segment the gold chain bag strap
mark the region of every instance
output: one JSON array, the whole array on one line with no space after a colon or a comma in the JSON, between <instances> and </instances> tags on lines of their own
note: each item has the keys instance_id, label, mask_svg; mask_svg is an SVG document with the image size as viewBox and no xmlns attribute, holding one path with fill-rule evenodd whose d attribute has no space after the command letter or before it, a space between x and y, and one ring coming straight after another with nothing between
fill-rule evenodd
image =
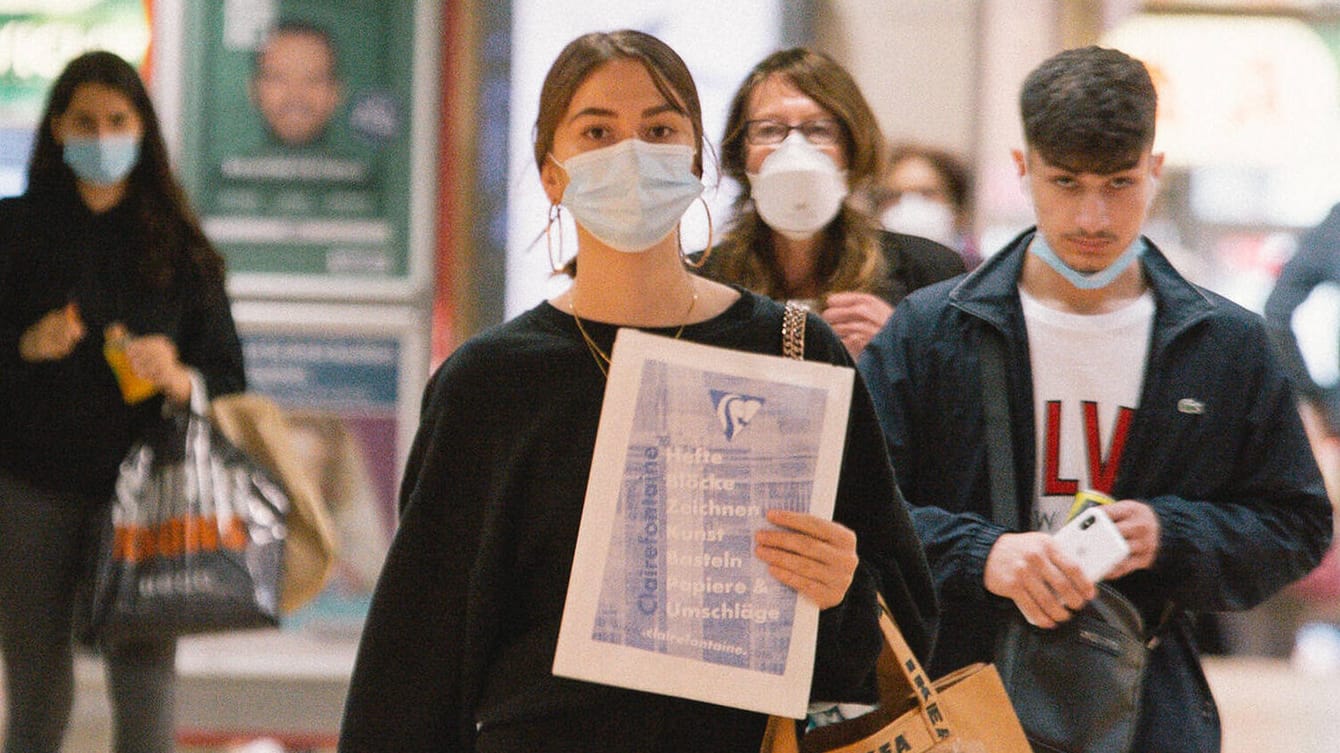
<instances>
[{"instance_id":1,"label":"gold chain bag strap","mask_svg":"<svg viewBox=\"0 0 1340 753\"><path fill-rule=\"evenodd\" d=\"M807 308L793 302L786 302L782 326L782 349L784 357L800 360L804 359L804 349Z\"/></svg>"}]
</instances>

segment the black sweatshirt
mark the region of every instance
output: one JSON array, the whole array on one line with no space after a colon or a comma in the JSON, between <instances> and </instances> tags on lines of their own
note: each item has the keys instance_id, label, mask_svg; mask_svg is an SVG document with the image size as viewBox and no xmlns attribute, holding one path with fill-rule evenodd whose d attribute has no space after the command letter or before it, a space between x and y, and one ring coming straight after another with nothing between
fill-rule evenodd
<instances>
[{"instance_id":1,"label":"black sweatshirt","mask_svg":"<svg viewBox=\"0 0 1340 753\"><path fill-rule=\"evenodd\" d=\"M544 739L543 750L566 750L557 737L578 738L578 750L702 751L758 749L764 715L553 677L551 670L606 382L569 314L546 303L462 345L438 371L427 388L421 422L400 491L401 520L367 619L346 705L341 752L473 751L476 721L515 740ZM882 590L911 645L925 657L937 607L923 555L896 487L871 400L856 378L834 518L856 531L861 562L845 602L821 613L812 698L828 700L871 700L873 662L880 645L874 606L875 588ZM742 290L740 300L714 319L684 327L682 339L745 351L780 354L782 309L774 302ZM814 315L808 316L807 359L850 366L851 360L835 334ZM608 353L616 327L586 321L589 335ZM674 328L654 332L674 337Z\"/></svg>"},{"instance_id":2,"label":"black sweatshirt","mask_svg":"<svg viewBox=\"0 0 1340 753\"><path fill-rule=\"evenodd\" d=\"M103 353L103 327L121 321L132 334L164 334L175 342L182 362L203 374L210 396L240 391L245 387L241 350L222 282L207 282L182 247L175 255L173 282L164 289L148 284L140 273L141 233L125 203L95 215L75 195L36 198L32 195L0 201L0 469L45 489L97 499L110 499L118 466L141 428L161 412L161 396L127 407ZM19 357L18 341L24 331L49 312L72 302L76 304L88 333L69 356L57 361L29 363Z\"/></svg>"}]
</instances>

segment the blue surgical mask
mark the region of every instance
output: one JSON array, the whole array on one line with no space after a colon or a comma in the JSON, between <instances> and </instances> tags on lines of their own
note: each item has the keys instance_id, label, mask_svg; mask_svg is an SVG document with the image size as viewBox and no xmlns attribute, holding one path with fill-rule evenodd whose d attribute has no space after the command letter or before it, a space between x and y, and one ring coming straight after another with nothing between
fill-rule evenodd
<instances>
[{"instance_id":1,"label":"blue surgical mask","mask_svg":"<svg viewBox=\"0 0 1340 753\"><path fill-rule=\"evenodd\" d=\"M576 222L605 244L621 252L636 253L648 249L673 231L690 205L702 194L705 187L693 171L695 151L691 146L679 144L652 144L636 139L626 139L615 145L578 154L559 164L569 177L561 202L572 214Z\"/></svg>"},{"instance_id":2,"label":"blue surgical mask","mask_svg":"<svg viewBox=\"0 0 1340 753\"><path fill-rule=\"evenodd\" d=\"M1145 248L1145 240L1138 235L1127 248L1105 269L1091 273L1080 272L1065 264L1047 242L1042 232L1037 231L1029 247L1029 251L1046 263L1075 287L1084 290L1093 290L1102 288L1108 285L1135 263Z\"/></svg>"},{"instance_id":3,"label":"blue surgical mask","mask_svg":"<svg viewBox=\"0 0 1340 753\"><path fill-rule=\"evenodd\" d=\"M117 183L124 179L137 163L140 146L140 137L131 134L99 137L66 137L63 148L63 159L79 179L91 184L106 185Z\"/></svg>"}]
</instances>

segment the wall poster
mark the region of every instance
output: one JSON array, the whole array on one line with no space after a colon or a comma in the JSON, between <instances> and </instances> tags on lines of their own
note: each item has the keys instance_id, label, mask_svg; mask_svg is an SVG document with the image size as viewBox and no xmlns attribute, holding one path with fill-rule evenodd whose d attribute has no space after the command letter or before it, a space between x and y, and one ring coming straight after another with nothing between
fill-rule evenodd
<instances>
[{"instance_id":1,"label":"wall poster","mask_svg":"<svg viewBox=\"0 0 1340 753\"><path fill-rule=\"evenodd\" d=\"M228 260L233 293L242 296L406 299L425 284L432 251L437 34L417 32L436 28L436 4L422 0L225 0L185 4L182 26L182 173L209 236Z\"/></svg>"},{"instance_id":2,"label":"wall poster","mask_svg":"<svg viewBox=\"0 0 1340 753\"><path fill-rule=\"evenodd\" d=\"M271 397L284 408L299 456L306 462L334 522L340 551L335 573L323 594L285 623L318 623L326 629L359 628L395 526L398 483L418 421L417 408L426 378L427 328L422 315L407 308L383 306L241 302L233 305L245 359L248 389Z\"/></svg>"}]
</instances>

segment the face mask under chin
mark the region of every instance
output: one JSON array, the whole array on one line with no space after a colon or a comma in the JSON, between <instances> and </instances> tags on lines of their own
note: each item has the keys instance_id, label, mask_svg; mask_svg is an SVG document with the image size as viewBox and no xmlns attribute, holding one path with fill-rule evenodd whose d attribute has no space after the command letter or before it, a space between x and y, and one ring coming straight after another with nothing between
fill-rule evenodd
<instances>
[{"instance_id":1,"label":"face mask under chin","mask_svg":"<svg viewBox=\"0 0 1340 753\"><path fill-rule=\"evenodd\" d=\"M1106 268L1090 273L1081 272L1067 265L1051 247L1040 230L1035 235L1029 246L1029 251L1044 262L1076 288L1083 290L1097 290L1111 284L1124 272L1137 262L1146 247L1142 237L1137 236L1119 256Z\"/></svg>"},{"instance_id":2,"label":"face mask under chin","mask_svg":"<svg viewBox=\"0 0 1340 753\"><path fill-rule=\"evenodd\" d=\"M1068 281L1073 286L1082 290L1096 290L1105 287L1113 282L1132 265L1136 263L1147 247L1144 237L1137 235L1122 253L1106 268L1090 273L1078 271L1066 264L1050 245L1039 226L1028 250ZM1151 174L1148 178L1150 184L1145 205L1146 219L1157 195L1158 177ZM1035 208L1036 203L1028 173L1020 176L1023 194L1030 208Z\"/></svg>"}]
</instances>

